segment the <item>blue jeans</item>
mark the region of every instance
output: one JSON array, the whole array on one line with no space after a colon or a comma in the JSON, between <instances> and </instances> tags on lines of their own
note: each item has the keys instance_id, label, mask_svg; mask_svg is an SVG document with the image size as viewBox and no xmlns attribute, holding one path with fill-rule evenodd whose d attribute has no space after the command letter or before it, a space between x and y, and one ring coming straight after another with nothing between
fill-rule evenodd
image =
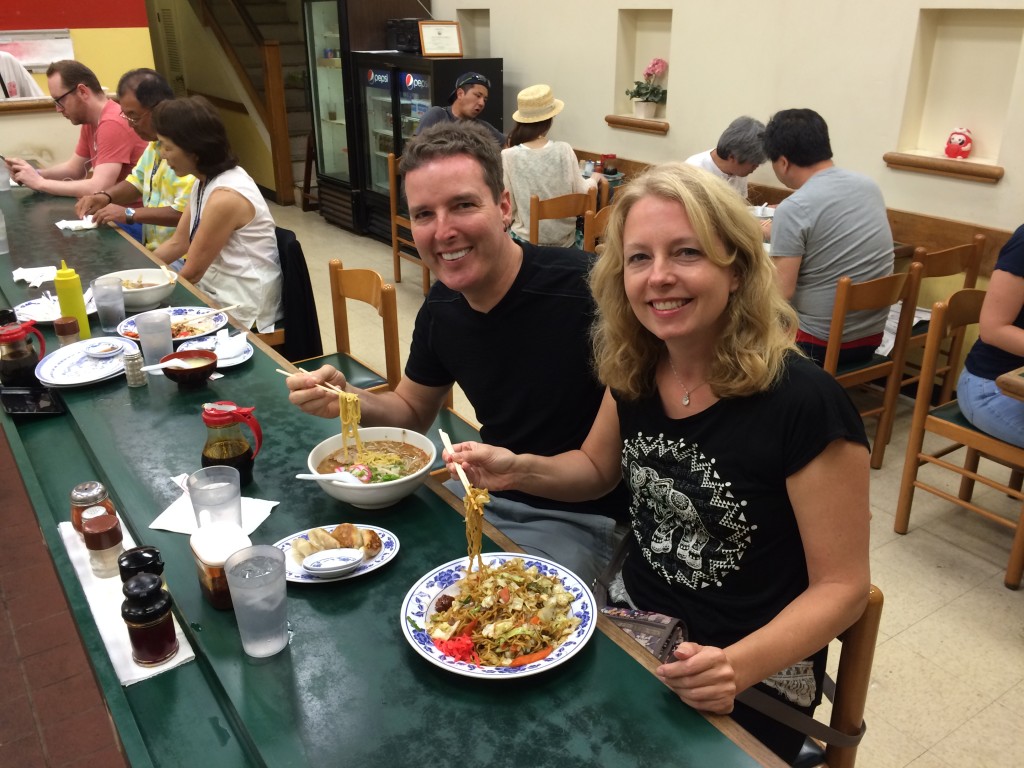
<instances>
[{"instance_id":1,"label":"blue jeans","mask_svg":"<svg viewBox=\"0 0 1024 768\"><path fill-rule=\"evenodd\" d=\"M973 425L982 431L1013 445L1024 448L1024 403L1002 393L995 381L973 375L964 368L957 386L957 399L960 410Z\"/></svg>"}]
</instances>

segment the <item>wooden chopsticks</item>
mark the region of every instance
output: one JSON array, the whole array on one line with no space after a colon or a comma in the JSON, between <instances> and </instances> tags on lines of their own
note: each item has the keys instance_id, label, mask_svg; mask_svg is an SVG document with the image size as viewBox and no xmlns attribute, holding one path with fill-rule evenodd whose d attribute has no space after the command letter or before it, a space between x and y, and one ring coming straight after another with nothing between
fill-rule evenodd
<instances>
[{"instance_id":1,"label":"wooden chopsticks","mask_svg":"<svg viewBox=\"0 0 1024 768\"><path fill-rule=\"evenodd\" d=\"M338 394L346 392L343 389L331 384L317 384L316 386L321 389L332 393L333 394ZM287 377L288 377L297 373L304 373L308 375L309 372L299 367L296 371L291 372L278 368L275 371Z\"/></svg>"}]
</instances>

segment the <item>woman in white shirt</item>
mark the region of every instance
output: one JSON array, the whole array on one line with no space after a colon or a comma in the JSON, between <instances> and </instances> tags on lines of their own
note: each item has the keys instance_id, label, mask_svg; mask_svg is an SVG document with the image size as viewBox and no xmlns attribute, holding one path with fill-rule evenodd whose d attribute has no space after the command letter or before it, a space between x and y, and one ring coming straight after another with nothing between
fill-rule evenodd
<instances>
[{"instance_id":1,"label":"woman in white shirt","mask_svg":"<svg viewBox=\"0 0 1024 768\"><path fill-rule=\"evenodd\" d=\"M163 101L153 109L153 124L160 142L162 155L177 175L193 174L196 179L189 202L171 238L154 251L155 257L170 265L187 253L187 258L180 270L181 276L195 284L220 306L237 305L231 314L244 325L261 331L273 329L274 322L282 318L282 277L273 218L255 182L238 164L228 142L224 125L212 104L201 96Z\"/></svg>"},{"instance_id":2,"label":"woman in white shirt","mask_svg":"<svg viewBox=\"0 0 1024 768\"><path fill-rule=\"evenodd\" d=\"M549 140L547 135L552 126L553 118L562 111L565 102L554 98L550 86L541 84L526 88L518 93L518 109L513 115L515 125L509 135L508 148L502 151L502 158L505 188L510 192L512 207L511 231L514 238L527 242L530 229L530 197L535 194L542 200L572 193L583 193L596 186L602 174L594 173L588 180L582 176L575 153L569 143ZM539 244L570 247L576 244L576 223L574 218L541 220L539 228Z\"/></svg>"}]
</instances>

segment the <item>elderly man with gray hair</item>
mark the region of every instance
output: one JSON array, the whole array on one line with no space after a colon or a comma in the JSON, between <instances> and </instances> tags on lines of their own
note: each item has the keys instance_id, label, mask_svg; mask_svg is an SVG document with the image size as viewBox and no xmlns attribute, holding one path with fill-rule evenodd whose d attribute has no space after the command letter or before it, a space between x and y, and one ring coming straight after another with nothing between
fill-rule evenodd
<instances>
[{"instance_id":1,"label":"elderly man with gray hair","mask_svg":"<svg viewBox=\"0 0 1024 768\"><path fill-rule=\"evenodd\" d=\"M719 138L716 148L691 156L684 162L704 169L723 179L745 199L748 195L747 177L767 160L761 139L765 128L763 123L749 116L743 116L733 120Z\"/></svg>"}]
</instances>

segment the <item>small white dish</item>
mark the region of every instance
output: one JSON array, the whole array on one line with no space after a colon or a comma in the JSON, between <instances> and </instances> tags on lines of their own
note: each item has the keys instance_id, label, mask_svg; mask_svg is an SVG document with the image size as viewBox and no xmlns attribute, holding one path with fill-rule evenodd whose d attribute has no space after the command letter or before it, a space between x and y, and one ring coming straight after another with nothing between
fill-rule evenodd
<instances>
[{"instance_id":1,"label":"small white dish","mask_svg":"<svg viewBox=\"0 0 1024 768\"><path fill-rule=\"evenodd\" d=\"M124 353L124 345L118 340L106 339L101 341L96 341L88 345L85 350L88 356L99 359L105 359Z\"/></svg>"},{"instance_id":2,"label":"small white dish","mask_svg":"<svg viewBox=\"0 0 1024 768\"><path fill-rule=\"evenodd\" d=\"M399 539L390 531L377 526L360 524L358 527L374 531L382 541L381 550L375 555L360 561L354 569L340 575L313 575L304 569L300 560L292 554L292 541L299 536L308 540L311 529L299 531L278 541L273 545L285 553L286 580L293 583L314 584L325 584L359 577L383 567L397 555L400 549ZM329 533L336 528L339 524L330 524L320 526Z\"/></svg>"},{"instance_id":3,"label":"small white dish","mask_svg":"<svg viewBox=\"0 0 1024 768\"><path fill-rule=\"evenodd\" d=\"M353 548L340 548L336 549L325 550L308 555L302 562L302 569L313 576L322 577L337 577L353 571L363 562L364 554L362 550Z\"/></svg>"}]
</instances>

